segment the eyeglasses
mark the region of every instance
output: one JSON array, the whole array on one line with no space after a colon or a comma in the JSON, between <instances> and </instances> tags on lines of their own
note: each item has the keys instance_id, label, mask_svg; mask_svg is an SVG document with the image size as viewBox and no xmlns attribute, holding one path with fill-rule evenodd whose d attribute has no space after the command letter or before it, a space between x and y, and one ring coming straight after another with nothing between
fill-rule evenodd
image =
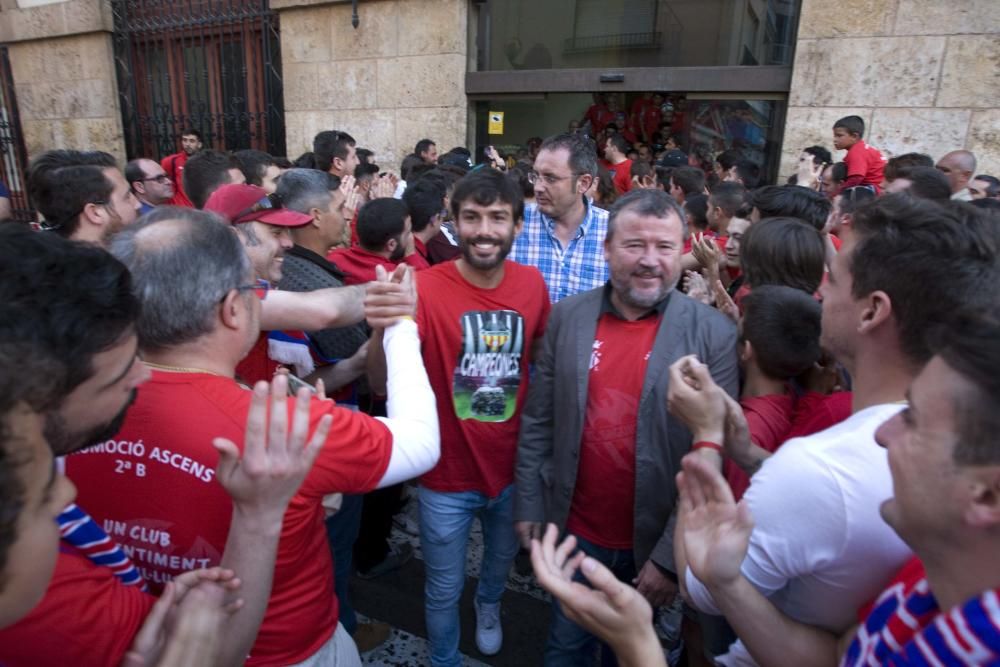
<instances>
[{"instance_id":1,"label":"eyeglasses","mask_svg":"<svg viewBox=\"0 0 1000 667\"><path fill-rule=\"evenodd\" d=\"M278 209L283 208L281 198L275 192L262 198L250 207L236 214L231 218L234 224L240 222L241 218L257 213L263 210Z\"/></svg>"},{"instance_id":2,"label":"eyeglasses","mask_svg":"<svg viewBox=\"0 0 1000 667\"><path fill-rule=\"evenodd\" d=\"M154 181L160 184L166 184L172 182L169 176L165 174L161 174L154 177L151 177L140 179L142 183L143 182Z\"/></svg>"},{"instance_id":3,"label":"eyeglasses","mask_svg":"<svg viewBox=\"0 0 1000 667\"><path fill-rule=\"evenodd\" d=\"M543 180L547 185L553 185L563 180L565 180L579 176L576 172L571 172L570 176L556 176L549 174L540 174L534 171L529 171L527 176L528 181L532 184L536 184L539 180Z\"/></svg>"}]
</instances>

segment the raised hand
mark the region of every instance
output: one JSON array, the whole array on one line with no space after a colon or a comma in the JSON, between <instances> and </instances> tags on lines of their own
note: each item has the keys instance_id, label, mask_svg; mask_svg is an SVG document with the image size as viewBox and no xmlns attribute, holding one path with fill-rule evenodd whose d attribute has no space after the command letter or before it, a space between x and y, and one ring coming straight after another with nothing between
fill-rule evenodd
<instances>
[{"instance_id":1,"label":"raised hand","mask_svg":"<svg viewBox=\"0 0 1000 667\"><path fill-rule=\"evenodd\" d=\"M747 552L753 521L745 502L737 504L728 485L720 472L695 454L688 454L682 461L682 471L676 476L680 496L679 509L679 532L688 566L694 575L708 587L730 585L740 576L740 569Z\"/></svg>"},{"instance_id":2,"label":"raised hand","mask_svg":"<svg viewBox=\"0 0 1000 667\"><path fill-rule=\"evenodd\" d=\"M635 589L615 577L604 565L580 552L572 555L576 545L575 537L570 536L557 546L558 528L553 524L549 524L542 540L533 539L531 543L531 557L536 577L541 585L559 600L565 614L573 621L599 637L613 647L622 665L664 665L662 651L652 629L652 609L644 597ZM594 588L572 580L578 569Z\"/></svg>"},{"instance_id":3,"label":"raised hand","mask_svg":"<svg viewBox=\"0 0 1000 667\"><path fill-rule=\"evenodd\" d=\"M704 277L698 272L689 270L684 272L684 277L682 285L683 290L690 297L707 305L713 305L713 300Z\"/></svg>"},{"instance_id":4,"label":"raised hand","mask_svg":"<svg viewBox=\"0 0 1000 667\"><path fill-rule=\"evenodd\" d=\"M715 241L710 238L706 238L704 234L698 233L692 241L692 253L697 261L713 276L717 276L721 262L721 253Z\"/></svg>"},{"instance_id":5,"label":"raised hand","mask_svg":"<svg viewBox=\"0 0 1000 667\"><path fill-rule=\"evenodd\" d=\"M695 355L687 355L674 362L669 369L670 376L667 403L668 410L688 427L696 440L704 440L722 444L726 414L725 393L713 380L707 366L700 362Z\"/></svg>"},{"instance_id":6,"label":"raised hand","mask_svg":"<svg viewBox=\"0 0 1000 667\"><path fill-rule=\"evenodd\" d=\"M740 311L720 280L715 280L713 283L713 294L715 298L716 308L734 322L738 323L740 318Z\"/></svg>"},{"instance_id":7,"label":"raised hand","mask_svg":"<svg viewBox=\"0 0 1000 667\"><path fill-rule=\"evenodd\" d=\"M408 265L400 264L390 276L382 266L376 266L376 280L367 284L364 302L365 317L369 325L374 329L385 328L404 318L413 318L416 313L417 297L415 281L412 270Z\"/></svg>"}]
</instances>

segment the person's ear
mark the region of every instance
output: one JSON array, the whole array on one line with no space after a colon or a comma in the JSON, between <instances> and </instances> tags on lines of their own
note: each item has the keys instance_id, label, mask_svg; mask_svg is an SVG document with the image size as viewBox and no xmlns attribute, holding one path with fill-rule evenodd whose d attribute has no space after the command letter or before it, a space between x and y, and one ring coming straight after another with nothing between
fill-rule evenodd
<instances>
[{"instance_id":1,"label":"person's ear","mask_svg":"<svg viewBox=\"0 0 1000 667\"><path fill-rule=\"evenodd\" d=\"M750 363L755 357L753 347L749 340L745 340L738 345L739 360L744 363Z\"/></svg>"},{"instance_id":2,"label":"person's ear","mask_svg":"<svg viewBox=\"0 0 1000 667\"><path fill-rule=\"evenodd\" d=\"M578 177L576 192L581 195L588 191L594 182L595 178L593 175L587 174L583 174Z\"/></svg>"},{"instance_id":3,"label":"person's ear","mask_svg":"<svg viewBox=\"0 0 1000 667\"><path fill-rule=\"evenodd\" d=\"M391 255L399 245L399 240L396 238L391 238L384 244L383 249Z\"/></svg>"},{"instance_id":4,"label":"person's ear","mask_svg":"<svg viewBox=\"0 0 1000 667\"><path fill-rule=\"evenodd\" d=\"M339 172L343 172L344 170L345 163L343 159L337 157L332 157L331 165Z\"/></svg>"},{"instance_id":5,"label":"person's ear","mask_svg":"<svg viewBox=\"0 0 1000 667\"><path fill-rule=\"evenodd\" d=\"M1000 526L1000 466L993 465L978 467L965 473L971 475L969 486L969 503L964 513L964 518L967 524L973 527L994 531Z\"/></svg>"},{"instance_id":6,"label":"person's ear","mask_svg":"<svg viewBox=\"0 0 1000 667\"><path fill-rule=\"evenodd\" d=\"M244 322L248 312L248 305L244 296L240 290L232 289L226 295L223 299L220 306L220 314L219 318L222 325L229 329L238 329Z\"/></svg>"},{"instance_id":7,"label":"person's ear","mask_svg":"<svg viewBox=\"0 0 1000 667\"><path fill-rule=\"evenodd\" d=\"M311 225L315 228L319 229L322 225L322 221L323 211L316 207L314 207L309 210L308 214L312 217Z\"/></svg>"},{"instance_id":8,"label":"person's ear","mask_svg":"<svg viewBox=\"0 0 1000 667\"><path fill-rule=\"evenodd\" d=\"M95 225L101 225L106 224L108 215L105 205L100 203L86 203L81 213L81 214L86 220L88 222Z\"/></svg>"},{"instance_id":9,"label":"person's ear","mask_svg":"<svg viewBox=\"0 0 1000 667\"><path fill-rule=\"evenodd\" d=\"M861 314L861 319L858 329L859 333L865 333L870 332L884 323L892 316L892 305L889 297L884 291L875 291L868 295L867 299L867 303Z\"/></svg>"}]
</instances>

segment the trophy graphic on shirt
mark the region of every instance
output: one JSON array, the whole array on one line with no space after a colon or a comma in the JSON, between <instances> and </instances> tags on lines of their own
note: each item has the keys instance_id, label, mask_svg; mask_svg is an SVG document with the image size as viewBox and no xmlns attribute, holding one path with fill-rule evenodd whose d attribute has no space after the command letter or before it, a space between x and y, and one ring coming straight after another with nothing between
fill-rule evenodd
<instances>
[{"instance_id":1,"label":"trophy graphic on shirt","mask_svg":"<svg viewBox=\"0 0 1000 667\"><path fill-rule=\"evenodd\" d=\"M507 310L493 311L474 311L463 313L460 322L462 333L462 347L454 373L453 396L456 415L462 419L494 422L508 420L514 413L520 381L520 362L523 349L524 321L518 312Z\"/></svg>"}]
</instances>

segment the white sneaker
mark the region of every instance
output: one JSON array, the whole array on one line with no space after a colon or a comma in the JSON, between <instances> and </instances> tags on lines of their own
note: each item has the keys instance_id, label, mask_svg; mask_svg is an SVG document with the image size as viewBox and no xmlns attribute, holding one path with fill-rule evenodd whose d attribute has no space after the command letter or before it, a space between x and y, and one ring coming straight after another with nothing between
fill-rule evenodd
<instances>
[{"instance_id":1,"label":"white sneaker","mask_svg":"<svg viewBox=\"0 0 1000 667\"><path fill-rule=\"evenodd\" d=\"M478 650L484 655L489 656L497 654L502 647L503 635L500 617L501 603L481 604L476 600L474 604L476 615L476 642Z\"/></svg>"}]
</instances>

